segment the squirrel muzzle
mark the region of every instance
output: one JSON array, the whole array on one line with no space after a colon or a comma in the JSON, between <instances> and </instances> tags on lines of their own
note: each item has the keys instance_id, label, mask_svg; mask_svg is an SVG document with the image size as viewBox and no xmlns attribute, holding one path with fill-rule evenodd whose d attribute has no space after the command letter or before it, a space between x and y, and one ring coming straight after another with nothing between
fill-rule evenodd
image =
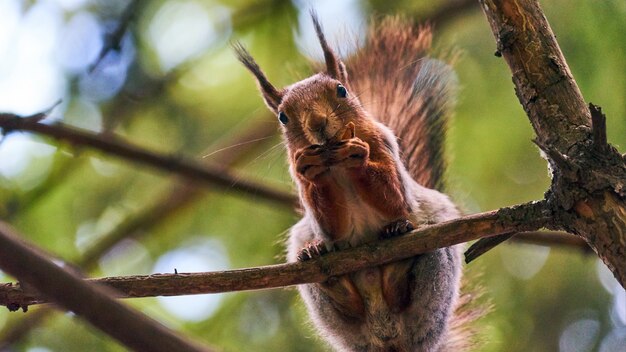
<instances>
[{"instance_id":1,"label":"squirrel muzzle","mask_svg":"<svg viewBox=\"0 0 626 352\"><path fill-rule=\"evenodd\" d=\"M308 117L305 122L305 128L312 142L316 144L322 144L326 141L332 136L327 129L329 126L329 118L324 114L311 113Z\"/></svg>"},{"instance_id":2,"label":"squirrel muzzle","mask_svg":"<svg viewBox=\"0 0 626 352\"><path fill-rule=\"evenodd\" d=\"M309 115L305 121L304 126L305 133L312 144L327 145L331 145L355 137L355 126L353 122L345 124L331 116L329 117L324 114L316 114L314 113Z\"/></svg>"}]
</instances>

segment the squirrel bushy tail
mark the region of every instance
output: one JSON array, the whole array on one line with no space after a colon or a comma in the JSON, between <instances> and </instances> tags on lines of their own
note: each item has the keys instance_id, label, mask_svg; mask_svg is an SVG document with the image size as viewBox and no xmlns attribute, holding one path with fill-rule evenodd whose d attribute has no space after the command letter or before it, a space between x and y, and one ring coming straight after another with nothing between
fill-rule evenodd
<instances>
[{"instance_id":1,"label":"squirrel bushy tail","mask_svg":"<svg viewBox=\"0 0 626 352\"><path fill-rule=\"evenodd\" d=\"M441 191L444 187L446 162L444 154L446 127L456 101L458 81L455 73L445 61L430 57L432 34L429 26L416 26L398 17L387 17L371 25L369 32L362 49L350 58L346 64L352 90L358 95L365 108L375 118L393 130L398 139L403 160L411 176L421 185ZM476 350L480 340L474 322L489 311L489 303L479 303L483 291L466 277L462 281L460 294L445 342L438 351L465 351Z\"/></svg>"},{"instance_id":2,"label":"squirrel bushy tail","mask_svg":"<svg viewBox=\"0 0 626 352\"><path fill-rule=\"evenodd\" d=\"M366 109L374 117L393 130L398 138L405 164L412 177L423 186L439 190L443 190L444 180L445 159L443 155L445 133L448 119L454 106L457 87L457 78L450 66L441 60L428 57L431 47L432 35L429 26L414 26L398 17L388 17L371 25L370 30L362 49L348 60L347 65L352 90L356 92Z\"/></svg>"}]
</instances>

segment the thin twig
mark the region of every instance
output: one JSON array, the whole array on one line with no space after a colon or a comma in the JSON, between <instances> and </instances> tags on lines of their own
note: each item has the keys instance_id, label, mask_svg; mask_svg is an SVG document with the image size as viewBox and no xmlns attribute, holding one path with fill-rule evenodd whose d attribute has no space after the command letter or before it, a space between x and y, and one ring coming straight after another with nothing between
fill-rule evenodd
<instances>
[{"instance_id":1,"label":"thin twig","mask_svg":"<svg viewBox=\"0 0 626 352\"><path fill-rule=\"evenodd\" d=\"M516 235L516 232L507 233L487 238L482 238L477 241L468 248L464 253L465 261L468 264L476 259L505 241Z\"/></svg>"},{"instance_id":2,"label":"thin twig","mask_svg":"<svg viewBox=\"0 0 626 352\"><path fill-rule=\"evenodd\" d=\"M549 246L555 248L577 249L586 254L590 254L594 252L585 241L585 240L578 236L564 232L552 231L536 231L532 232L527 232L519 233L511 239L512 242L533 244L543 246Z\"/></svg>"},{"instance_id":3,"label":"thin twig","mask_svg":"<svg viewBox=\"0 0 626 352\"><path fill-rule=\"evenodd\" d=\"M120 293L117 297L144 297L198 294L264 289L324 281L333 276L342 275L367 268L411 257L426 252L480 238L504 233L535 230L547 225L552 219L545 210L545 202L534 202L513 207L467 216L454 220L422 228L400 237L366 244L361 246L327 254L319 258L308 261L218 272L202 273L181 273L95 279L91 280L111 287ZM45 302L45 299L31 292L25 292L18 286L6 284L0 287L0 304L15 307L22 307Z\"/></svg>"},{"instance_id":4,"label":"thin twig","mask_svg":"<svg viewBox=\"0 0 626 352\"><path fill-rule=\"evenodd\" d=\"M143 149L114 136L102 136L59 123L54 125L50 125L24 119L16 115L2 113L0 117L0 126L5 132L16 131L27 131L34 132L78 145L91 147L128 160L141 163L212 185L226 191L233 191L246 196L257 196L284 206L292 207L298 202L293 195L267 186L232 175L224 169L216 166L203 166L198 163L180 156L160 154Z\"/></svg>"},{"instance_id":5,"label":"thin twig","mask_svg":"<svg viewBox=\"0 0 626 352\"><path fill-rule=\"evenodd\" d=\"M519 243L526 243L554 247L561 247L578 249L587 254L593 252L587 243L580 237L563 232L553 231L532 231L534 232L508 233L486 238L482 238L475 242L465 253L465 259L466 263L470 263L495 247L501 243L510 239L514 242Z\"/></svg>"}]
</instances>

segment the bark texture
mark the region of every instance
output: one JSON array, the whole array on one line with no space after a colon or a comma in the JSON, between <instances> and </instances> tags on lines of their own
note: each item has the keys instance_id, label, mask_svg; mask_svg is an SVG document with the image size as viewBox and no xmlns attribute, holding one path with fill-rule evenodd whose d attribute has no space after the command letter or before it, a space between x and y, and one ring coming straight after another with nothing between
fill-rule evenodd
<instances>
[{"instance_id":1,"label":"bark texture","mask_svg":"<svg viewBox=\"0 0 626 352\"><path fill-rule=\"evenodd\" d=\"M537 136L536 143L545 153L550 163L553 175L553 183L545 197L555 216L555 222L549 227L577 234L583 237L609 268L622 286L626 288L626 205L625 201L626 165L623 156L607 143L604 117L598 107L586 104L561 52L554 35L536 0L480 0L497 42L497 55L503 57L512 71L516 94L528 116Z\"/></svg>"}]
</instances>

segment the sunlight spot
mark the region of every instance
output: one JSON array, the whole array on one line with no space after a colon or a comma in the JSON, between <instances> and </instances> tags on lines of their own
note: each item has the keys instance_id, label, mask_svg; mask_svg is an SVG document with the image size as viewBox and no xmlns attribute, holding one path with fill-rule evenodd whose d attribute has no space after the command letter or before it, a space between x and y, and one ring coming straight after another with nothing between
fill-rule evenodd
<instances>
[{"instance_id":1,"label":"sunlight spot","mask_svg":"<svg viewBox=\"0 0 626 352\"><path fill-rule=\"evenodd\" d=\"M8 318L10 316L7 314L0 314L0 330L4 329L5 326Z\"/></svg>"},{"instance_id":2,"label":"sunlight spot","mask_svg":"<svg viewBox=\"0 0 626 352\"><path fill-rule=\"evenodd\" d=\"M63 95L66 82L53 59L58 43L59 32L62 25L62 11L52 2L38 2L30 7L24 15L16 20L17 13L14 7L7 9L8 13L0 15L10 17L7 22L11 36L8 40L1 34L0 69L0 110L12 112L19 114L29 114L47 109ZM3 32L5 24L3 21Z\"/></svg>"},{"instance_id":3,"label":"sunlight spot","mask_svg":"<svg viewBox=\"0 0 626 352\"><path fill-rule=\"evenodd\" d=\"M57 56L62 66L71 73L77 73L84 70L98 57L103 45L103 34L100 25L95 17L91 13L80 12L72 17L63 30L57 53Z\"/></svg>"},{"instance_id":4,"label":"sunlight spot","mask_svg":"<svg viewBox=\"0 0 626 352\"><path fill-rule=\"evenodd\" d=\"M294 33L296 43L303 54L316 60L323 61L323 53L320 47L309 13L309 9L315 9L322 24L324 32L328 41L332 48L342 56L345 57L357 50L362 43L355 38L364 38L366 30L366 19L360 2L356 0L324 0L313 2L302 0L293 0L294 4L298 7L299 11L298 19L299 25L297 33ZM341 18L341 21L337 21L336 18Z\"/></svg>"},{"instance_id":5,"label":"sunlight spot","mask_svg":"<svg viewBox=\"0 0 626 352\"><path fill-rule=\"evenodd\" d=\"M4 73L2 68L6 66L6 61L10 61L10 55L7 55L12 45L14 45L15 41L16 32L18 28L21 16L21 8L22 2L18 0L10 1L12 0L7 0L3 1L0 1L0 23L2 23L2 30L0 30L0 73Z\"/></svg>"},{"instance_id":6,"label":"sunlight spot","mask_svg":"<svg viewBox=\"0 0 626 352\"><path fill-rule=\"evenodd\" d=\"M148 272L151 265L151 259L148 251L142 244L135 240L131 239L125 239L119 243L100 259L99 264L104 275L109 276L138 275Z\"/></svg>"},{"instance_id":7,"label":"sunlight spot","mask_svg":"<svg viewBox=\"0 0 626 352\"><path fill-rule=\"evenodd\" d=\"M619 326L626 327L626 290L617 282L615 282L613 298L613 306L611 312L611 320L615 326Z\"/></svg>"},{"instance_id":8,"label":"sunlight spot","mask_svg":"<svg viewBox=\"0 0 626 352\"><path fill-rule=\"evenodd\" d=\"M258 343L269 340L277 333L280 326L280 315L277 309L276 305L266 299L251 298L247 300L241 311L239 322L239 328L246 338Z\"/></svg>"},{"instance_id":9,"label":"sunlight spot","mask_svg":"<svg viewBox=\"0 0 626 352\"><path fill-rule=\"evenodd\" d=\"M51 352L53 351L49 349L44 347L32 347L25 350L28 352Z\"/></svg>"},{"instance_id":10,"label":"sunlight spot","mask_svg":"<svg viewBox=\"0 0 626 352\"><path fill-rule=\"evenodd\" d=\"M613 274L604 263L600 260L596 258L596 270L598 278L606 291L612 294L614 293L614 289L615 285L619 285Z\"/></svg>"},{"instance_id":11,"label":"sunlight spot","mask_svg":"<svg viewBox=\"0 0 626 352\"><path fill-rule=\"evenodd\" d=\"M550 253L550 248L548 247L526 244L520 244L513 246L502 246L500 253L502 263L509 273L518 278L527 280L533 277L544 265Z\"/></svg>"},{"instance_id":12,"label":"sunlight spot","mask_svg":"<svg viewBox=\"0 0 626 352\"><path fill-rule=\"evenodd\" d=\"M89 161L94 170L100 175L106 177L112 177L116 175L120 170L120 166L114 162L96 157L89 157Z\"/></svg>"},{"instance_id":13,"label":"sunlight spot","mask_svg":"<svg viewBox=\"0 0 626 352\"><path fill-rule=\"evenodd\" d=\"M40 60L46 58L55 52L58 46L58 42L63 24L63 14L60 8L51 2L46 1L37 2L29 8L22 18L20 25L20 30L16 39L18 57L21 59L34 60Z\"/></svg>"},{"instance_id":14,"label":"sunlight spot","mask_svg":"<svg viewBox=\"0 0 626 352\"><path fill-rule=\"evenodd\" d=\"M180 78L179 83L187 88L195 90L202 90L215 87L226 86L237 78L232 72L233 68L233 53L227 50L223 50L212 56L211 60L202 60L199 64L191 66L188 72Z\"/></svg>"},{"instance_id":15,"label":"sunlight spot","mask_svg":"<svg viewBox=\"0 0 626 352\"><path fill-rule=\"evenodd\" d=\"M106 208L97 219L90 219L80 224L77 229L75 239L75 245L79 252L83 253L92 245L102 238L106 234L111 232L123 222L128 216L128 208L120 205L111 205Z\"/></svg>"},{"instance_id":16,"label":"sunlight spot","mask_svg":"<svg viewBox=\"0 0 626 352\"><path fill-rule=\"evenodd\" d=\"M82 253L94 243L94 239L98 237L98 234L96 230L96 222L92 220L88 220L78 225L76 232L75 241L75 245L78 250Z\"/></svg>"},{"instance_id":17,"label":"sunlight spot","mask_svg":"<svg viewBox=\"0 0 626 352\"><path fill-rule=\"evenodd\" d=\"M90 0L55 0L57 3L67 11L73 11L79 8L84 6L90 2Z\"/></svg>"},{"instance_id":18,"label":"sunlight spot","mask_svg":"<svg viewBox=\"0 0 626 352\"><path fill-rule=\"evenodd\" d=\"M582 352L591 351L598 337L600 329L600 324L598 321L589 319L582 319L584 320L579 320L572 323L567 326L562 333L559 340L559 352Z\"/></svg>"},{"instance_id":19,"label":"sunlight spot","mask_svg":"<svg viewBox=\"0 0 626 352\"><path fill-rule=\"evenodd\" d=\"M172 273L176 270L181 273L224 270L229 268L229 260L225 249L219 241L212 239L206 239L196 238L194 241L164 254L157 260L153 270L156 273ZM223 294L207 294L205 295L199 295L168 297L158 297L158 301L166 311L180 319L188 321L202 321L213 315L219 307L223 298Z\"/></svg>"},{"instance_id":20,"label":"sunlight spot","mask_svg":"<svg viewBox=\"0 0 626 352\"><path fill-rule=\"evenodd\" d=\"M78 98L71 101L64 115L64 122L79 128L89 130L95 132L99 132L102 128L102 114L98 106L90 101L86 100Z\"/></svg>"},{"instance_id":21,"label":"sunlight spot","mask_svg":"<svg viewBox=\"0 0 626 352\"><path fill-rule=\"evenodd\" d=\"M217 37L216 30L205 7L196 1L179 1L177 2L168 2L162 5L152 20L149 27L148 38L158 55L162 70L168 71L185 61L203 52ZM218 10L221 8L215 7L211 10Z\"/></svg>"},{"instance_id":22,"label":"sunlight spot","mask_svg":"<svg viewBox=\"0 0 626 352\"><path fill-rule=\"evenodd\" d=\"M621 328L616 328L612 330L610 334L604 338L600 346L599 352L624 352L624 346L626 346L626 327L619 327Z\"/></svg>"},{"instance_id":23,"label":"sunlight spot","mask_svg":"<svg viewBox=\"0 0 626 352\"><path fill-rule=\"evenodd\" d=\"M30 189L38 184L49 172L52 165L52 156L55 152L57 148L53 146L40 142L30 135L19 133L14 133L2 138L0 145L0 175L10 179L19 187L25 190Z\"/></svg>"}]
</instances>

